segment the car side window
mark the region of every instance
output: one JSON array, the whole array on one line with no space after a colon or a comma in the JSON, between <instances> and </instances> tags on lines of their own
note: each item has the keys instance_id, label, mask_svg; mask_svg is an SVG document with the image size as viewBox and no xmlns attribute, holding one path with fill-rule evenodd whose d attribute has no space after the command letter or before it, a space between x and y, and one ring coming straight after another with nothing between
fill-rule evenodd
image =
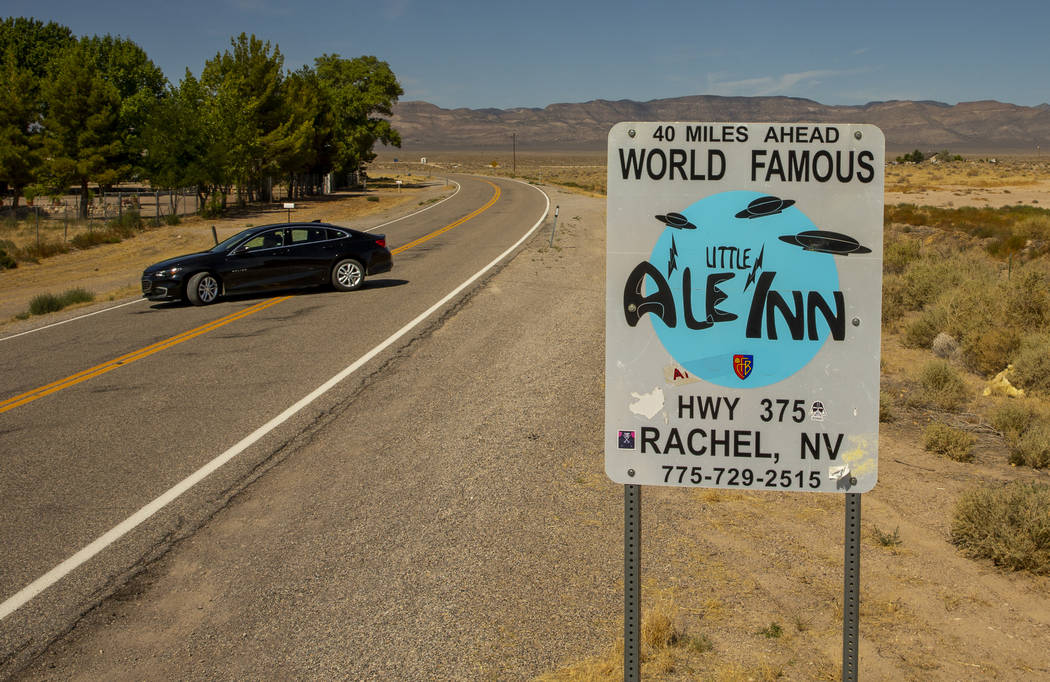
<instances>
[{"instance_id":1,"label":"car side window","mask_svg":"<svg viewBox=\"0 0 1050 682\"><path fill-rule=\"evenodd\" d=\"M293 245L314 241L310 236L311 229L303 228L293 228L288 231L290 238L290 244Z\"/></svg>"},{"instance_id":2,"label":"car side window","mask_svg":"<svg viewBox=\"0 0 1050 682\"><path fill-rule=\"evenodd\" d=\"M243 244L243 250L250 251L260 249L281 247L284 243L284 230L271 230L255 236Z\"/></svg>"}]
</instances>

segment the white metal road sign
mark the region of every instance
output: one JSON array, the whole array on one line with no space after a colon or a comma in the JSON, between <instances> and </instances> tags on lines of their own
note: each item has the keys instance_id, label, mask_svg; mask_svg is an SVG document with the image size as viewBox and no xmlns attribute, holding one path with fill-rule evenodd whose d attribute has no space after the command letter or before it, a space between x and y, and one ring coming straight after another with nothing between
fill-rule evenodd
<instances>
[{"instance_id":1,"label":"white metal road sign","mask_svg":"<svg viewBox=\"0 0 1050 682\"><path fill-rule=\"evenodd\" d=\"M821 124L637 122L614 125L608 139L605 450L607 475L618 483L796 491L865 492L874 486L877 476L882 241L885 144L882 132L872 125Z\"/></svg>"}]
</instances>

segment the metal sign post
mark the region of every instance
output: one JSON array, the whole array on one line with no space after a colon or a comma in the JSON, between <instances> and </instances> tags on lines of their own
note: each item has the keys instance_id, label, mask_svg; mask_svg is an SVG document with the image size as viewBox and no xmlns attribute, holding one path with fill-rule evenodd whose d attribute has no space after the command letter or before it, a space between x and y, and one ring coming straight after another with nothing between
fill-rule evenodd
<instances>
[{"instance_id":1,"label":"metal sign post","mask_svg":"<svg viewBox=\"0 0 1050 682\"><path fill-rule=\"evenodd\" d=\"M847 498L844 622L844 678L856 671L860 497L877 482L885 137L877 127L865 124L681 122L624 122L609 132L607 191L605 467L609 479L627 486L625 515L633 504L630 489L645 485L841 493ZM632 584L630 556L640 547L640 537L629 538L625 527L625 680L629 674Z\"/></svg>"},{"instance_id":2,"label":"metal sign post","mask_svg":"<svg viewBox=\"0 0 1050 682\"><path fill-rule=\"evenodd\" d=\"M842 678L843 682L856 682L858 675L859 613L860 591L860 545L861 493L846 493L845 499L844 570L843 614L843 651Z\"/></svg>"},{"instance_id":3,"label":"metal sign post","mask_svg":"<svg viewBox=\"0 0 1050 682\"><path fill-rule=\"evenodd\" d=\"M641 485L625 485L624 532L624 681L636 682L640 679L641 579Z\"/></svg>"}]
</instances>

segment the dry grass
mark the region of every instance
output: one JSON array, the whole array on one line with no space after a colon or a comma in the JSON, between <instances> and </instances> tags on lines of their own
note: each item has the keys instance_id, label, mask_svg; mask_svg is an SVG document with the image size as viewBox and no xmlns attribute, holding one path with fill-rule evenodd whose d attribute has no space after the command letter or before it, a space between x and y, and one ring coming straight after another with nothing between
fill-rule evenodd
<instances>
[{"instance_id":1,"label":"dry grass","mask_svg":"<svg viewBox=\"0 0 1050 682\"><path fill-rule=\"evenodd\" d=\"M1036 184L1050 172L1050 163L1037 160L1003 159L993 162L988 159L970 159L966 160L937 163L929 161L917 164L905 163L888 165L886 172L886 190L892 192L908 192L968 188L1020 187Z\"/></svg>"}]
</instances>

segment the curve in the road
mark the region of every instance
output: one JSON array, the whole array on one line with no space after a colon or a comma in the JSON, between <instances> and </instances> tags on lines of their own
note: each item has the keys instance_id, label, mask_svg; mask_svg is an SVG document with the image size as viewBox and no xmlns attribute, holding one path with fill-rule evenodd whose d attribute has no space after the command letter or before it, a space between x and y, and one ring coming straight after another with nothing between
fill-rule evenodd
<instances>
[{"instance_id":1,"label":"curve in the road","mask_svg":"<svg viewBox=\"0 0 1050 682\"><path fill-rule=\"evenodd\" d=\"M519 248L543 223L549 213L550 199L545 192L533 186L545 198L545 208L535 223L521 238L473 275L404 326L358 359L239 442L188 476L104 534L1 603L0 602L0 622L141 524L255 443L326 393L403 337L468 288ZM493 183L498 198L499 188ZM461 225L465 219L456 222Z\"/></svg>"},{"instance_id":2,"label":"curve in the road","mask_svg":"<svg viewBox=\"0 0 1050 682\"><path fill-rule=\"evenodd\" d=\"M103 363L7 399L0 402L0 414L11 410L126 365L204 334L230 323L261 311L291 298L291 296L282 296L269 299L245 309L179 334L175 336L128 353ZM500 198L501 192L498 186L488 181L483 181L492 186L494 192L489 201L477 209L457 220L391 251L394 256L449 231L481 214L493 206Z\"/></svg>"}]
</instances>

